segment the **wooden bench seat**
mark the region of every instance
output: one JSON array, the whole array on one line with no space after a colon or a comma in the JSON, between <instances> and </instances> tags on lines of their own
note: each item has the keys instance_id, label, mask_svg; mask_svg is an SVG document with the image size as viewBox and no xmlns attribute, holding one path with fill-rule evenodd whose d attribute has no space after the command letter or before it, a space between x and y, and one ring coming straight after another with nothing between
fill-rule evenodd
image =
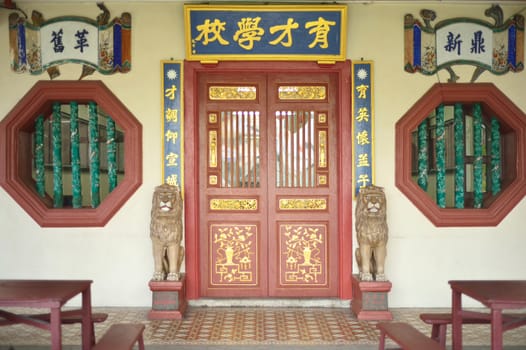
<instances>
[{"instance_id":1,"label":"wooden bench seat","mask_svg":"<svg viewBox=\"0 0 526 350\"><path fill-rule=\"evenodd\" d=\"M113 324L91 350L132 350L136 342L138 344L139 350L144 350L143 332L145 328L145 324L128 324Z\"/></svg>"},{"instance_id":2,"label":"wooden bench seat","mask_svg":"<svg viewBox=\"0 0 526 350\"><path fill-rule=\"evenodd\" d=\"M78 309L70 310L61 311L61 324L69 324L82 323L82 310ZM108 317L108 313L92 313L92 320L91 329L93 344L95 344L95 338L94 323L98 323L106 321ZM40 314L29 314L23 316L33 319L44 321L48 323L50 322L50 313L44 313ZM7 324L8 320L0 320L0 326Z\"/></svg>"},{"instance_id":3,"label":"wooden bench seat","mask_svg":"<svg viewBox=\"0 0 526 350\"><path fill-rule=\"evenodd\" d=\"M443 313L424 313L420 314L420 319L426 323L432 325L431 338L438 342L440 344L445 347L447 331L447 326L452 323L452 314L447 312ZM491 317L490 313L470 311L464 311L462 318L462 324L491 324ZM502 315L503 321L503 330L510 330L526 324L526 314L509 314L507 313Z\"/></svg>"},{"instance_id":4,"label":"wooden bench seat","mask_svg":"<svg viewBox=\"0 0 526 350\"><path fill-rule=\"evenodd\" d=\"M444 348L438 343L419 331L410 324L403 322L382 322L377 324L377 327L380 331L379 350L385 350L385 337L387 336L399 345L404 350L444 350Z\"/></svg>"},{"instance_id":5,"label":"wooden bench seat","mask_svg":"<svg viewBox=\"0 0 526 350\"><path fill-rule=\"evenodd\" d=\"M82 310L69 310L61 312L61 320L62 324L67 324L82 323ZM103 322L107 319L108 315L107 313L92 313L92 323L96 323ZM30 315L31 317L49 322L50 320L50 315L51 314L47 313L42 314Z\"/></svg>"}]
</instances>

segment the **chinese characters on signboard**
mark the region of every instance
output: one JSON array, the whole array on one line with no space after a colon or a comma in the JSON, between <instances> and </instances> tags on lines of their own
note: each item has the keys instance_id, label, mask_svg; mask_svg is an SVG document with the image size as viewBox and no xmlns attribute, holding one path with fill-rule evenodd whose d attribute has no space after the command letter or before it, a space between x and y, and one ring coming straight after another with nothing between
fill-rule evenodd
<instances>
[{"instance_id":1,"label":"chinese characters on signboard","mask_svg":"<svg viewBox=\"0 0 526 350\"><path fill-rule=\"evenodd\" d=\"M443 20L432 27L430 22L437 15L431 10L422 10L421 14L424 18L425 25L408 13L405 17L404 25L405 39L405 70L412 73L418 71L428 75L434 74L441 69L450 69L453 64L469 64L475 66L480 70L487 70L495 74L503 74L509 71L517 72L524 70L524 17L520 15L515 15L502 23L502 10L496 5L486 11L487 15L497 19L495 24L476 19L464 18ZM479 76L474 75L472 82Z\"/></svg>"},{"instance_id":2,"label":"chinese characters on signboard","mask_svg":"<svg viewBox=\"0 0 526 350\"><path fill-rule=\"evenodd\" d=\"M374 163L373 154L374 148L373 119L374 115L373 106L373 96L374 98L372 70L373 63L369 61L361 61L357 63L352 62L352 77L353 81L352 88L353 148L353 173L354 195L356 196L361 188L374 185Z\"/></svg>"},{"instance_id":3,"label":"chinese characters on signboard","mask_svg":"<svg viewBox=\"0 0 526 350\"><path fill-rule=\"evenodd\" d=\"M251 6L231 6L185 5L186 55L187 59L204 61L261 59L262 60L297 60L340 61L345 59L346 5L300 6L285 5Z\"/></svg>"},{"instance_id":4,"label":"chinese characters on signboard","mask_svg":"<svg viewBox=\"0 0 526 350\"><path fill-rule=\"evenodd\" d=\"M10 14L9 23L10 57L12 70L18 73L28 72L32 74L40 74L50 68L66 63L80 63L104 74L111 74L117 72L128 72L131 68L131 15L124 12L120 18L116 18L108 24L103 25L94 20L87 18L70 16L57 18L32 24L15 14Z\"/></svg>"},{"instance_id":5,"label":"chinese characters on signboard","mask_svg":"<svg viewBox=\"0 0 526 350\"><path fill-rule=\"evenodd\" d=\"M184 160L183 129L182 92L182 62L165 61L161 63L162 67L162 114L162 122L163 130L162 134L163 140L163 182L171 185L178 186L183 192L183 164Z\"/></svg>"}]
</instances>

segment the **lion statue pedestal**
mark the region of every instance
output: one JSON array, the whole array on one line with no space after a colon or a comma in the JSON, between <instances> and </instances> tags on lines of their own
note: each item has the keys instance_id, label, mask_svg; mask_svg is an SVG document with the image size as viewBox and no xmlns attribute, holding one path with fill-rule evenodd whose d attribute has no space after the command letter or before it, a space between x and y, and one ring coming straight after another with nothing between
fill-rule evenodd
<instances>
[{"instance_id":1,"label":"lion statue pedestal","mask_svg":"<svg viewBox=\"0 0 526 350\"><path fill-rule=\"evenodd\" d=\"M390 281L361 281L358 275L352 275L352 290L353 298L351 302L351 310L358 320L366 320L370 321L375 320L391 320L394 318L388 308L388 293L390 292L392 285Z\"/></svg>"},{"instance_id":2,"label":"lion statue pedestal","mask_svg":"<svg viewBox=\"0 0 526 350\"><path fill-rule=\"evenodd\" d=\"M372 186L360 189L357 199L355 215L355 225L359 247L355 251L359 274L352 276L352 289L353 293L352 310L359 320L392 320L392 315L388 309L388 293L391 289L391 283L386 279L385 270L385 259L387 254L388 228L386 220L386 199L382 187Z\"/></svg>"},{"instance_id":3,"label":"lion statue pedestal","mask_svg":"<svg viewBox=\"0 0 526 350\"><path fill-rule=\"evenodd\" d=\"M148 319L152 320L181 319L183 318L188 304L186 299L185 280L185 275L181 273L181 277L179 281L159 281L151 280L149 283L149 287L152 292L152 308L148 314Z\"/></svg>"},{"instance_id":4,"label":"lion statue pedestal","mask_svg":"<svg viewBox=\"0 0 526 350\"><path fill-rule=\"evenodd\" d=\"M184 275L180 271L184 256L184 249L181 245L183 238L183 202L179 187L163 184L155 188L152 201L150 232L154 262L154 272L149 287L153 294L152 303L152 309L148 315L148 319L181 319L187 307Z\"/></svg>"}]
</instances>

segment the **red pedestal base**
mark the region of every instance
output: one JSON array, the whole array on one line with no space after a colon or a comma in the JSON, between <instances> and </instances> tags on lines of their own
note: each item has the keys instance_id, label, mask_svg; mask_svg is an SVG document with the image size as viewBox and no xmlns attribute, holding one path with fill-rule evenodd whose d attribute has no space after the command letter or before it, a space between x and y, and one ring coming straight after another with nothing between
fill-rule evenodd
<instances>
[{"instance_id":1,"label":"red pedestal base","mask_svg":"<svg viewBox=\"0 0 526 350\"><path fill-rule=\"evenodd\" d=\"M368 282L360 280L358 275L352 275L352 284L353 298L351 304L352 311L359 320L392 320L392 315L388 308L388 293L391 289L392 285L390 281L382 281L384 282L374 281Z\"/></svg>"},{"instance_id":2,"label":"red pedestal base","mask_svg":"<svg viewBox=\"0 0 526 350\"><path fill-rule=\"evenodd\" d=\"M155 281L151 280L149 283L150 290L152 291L152 309L148 314L148 318L151 320L168 319L182 319L187 306L185 283L185 277L183 275L180 281Z\"/></svg>"}]
</instances>

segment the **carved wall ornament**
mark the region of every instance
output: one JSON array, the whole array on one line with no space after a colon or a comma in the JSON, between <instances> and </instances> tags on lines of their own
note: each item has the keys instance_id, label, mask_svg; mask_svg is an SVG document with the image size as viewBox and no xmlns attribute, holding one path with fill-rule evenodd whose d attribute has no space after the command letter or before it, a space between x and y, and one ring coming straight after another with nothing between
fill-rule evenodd
<instances>
[{"instance_id":1,"label":"carved wall ornament","mask_svg":"<svg viewBox=\"0 0 526 350\"><path fill-rule=\"evenodd\" d=\"M21 73L28 72L34 75L47 71L52 80L60 75L58 66L67 63L81 63L83 67L80 79L97 71L103 74L112 74L116 72L126 73L131 70L131 13L124 13L110 22L110 13L103 3L96 3L103 12L95 19L77 16L64 16L45 20L42 14L37 11L32 12L31 22L17 13L12 13L9 17L9 35L11 68L14 72Z\"/></svg>"},{"instance_id":2,"label":"carved wall ornament","mask_svg":"<svg viewBox=\"0 0 526 350\"><path fill-rule=\"evenodd\" d=\"M424 23L415 18L410 14L405 14L404 25L404 34L405 48L404 69L408 72L413 73L419 71L426 75L431 75L442 69L446 69L450 75L448 82L456 82L459 78L453 70L452 66L460 64L466 65L472 65L476 67L471 79L473 83L485 70L498 75L507 73L508 71L519 72L524 69L524 17L519 14L515 14L503 22L503 12L500 6L493 5L485 11L485 15L492 19L494 23L473 18L453 18L440 21L433 27L431 23L437 16L433 10L423 9L420 13Z\"/></svg>"}]
</instances>

